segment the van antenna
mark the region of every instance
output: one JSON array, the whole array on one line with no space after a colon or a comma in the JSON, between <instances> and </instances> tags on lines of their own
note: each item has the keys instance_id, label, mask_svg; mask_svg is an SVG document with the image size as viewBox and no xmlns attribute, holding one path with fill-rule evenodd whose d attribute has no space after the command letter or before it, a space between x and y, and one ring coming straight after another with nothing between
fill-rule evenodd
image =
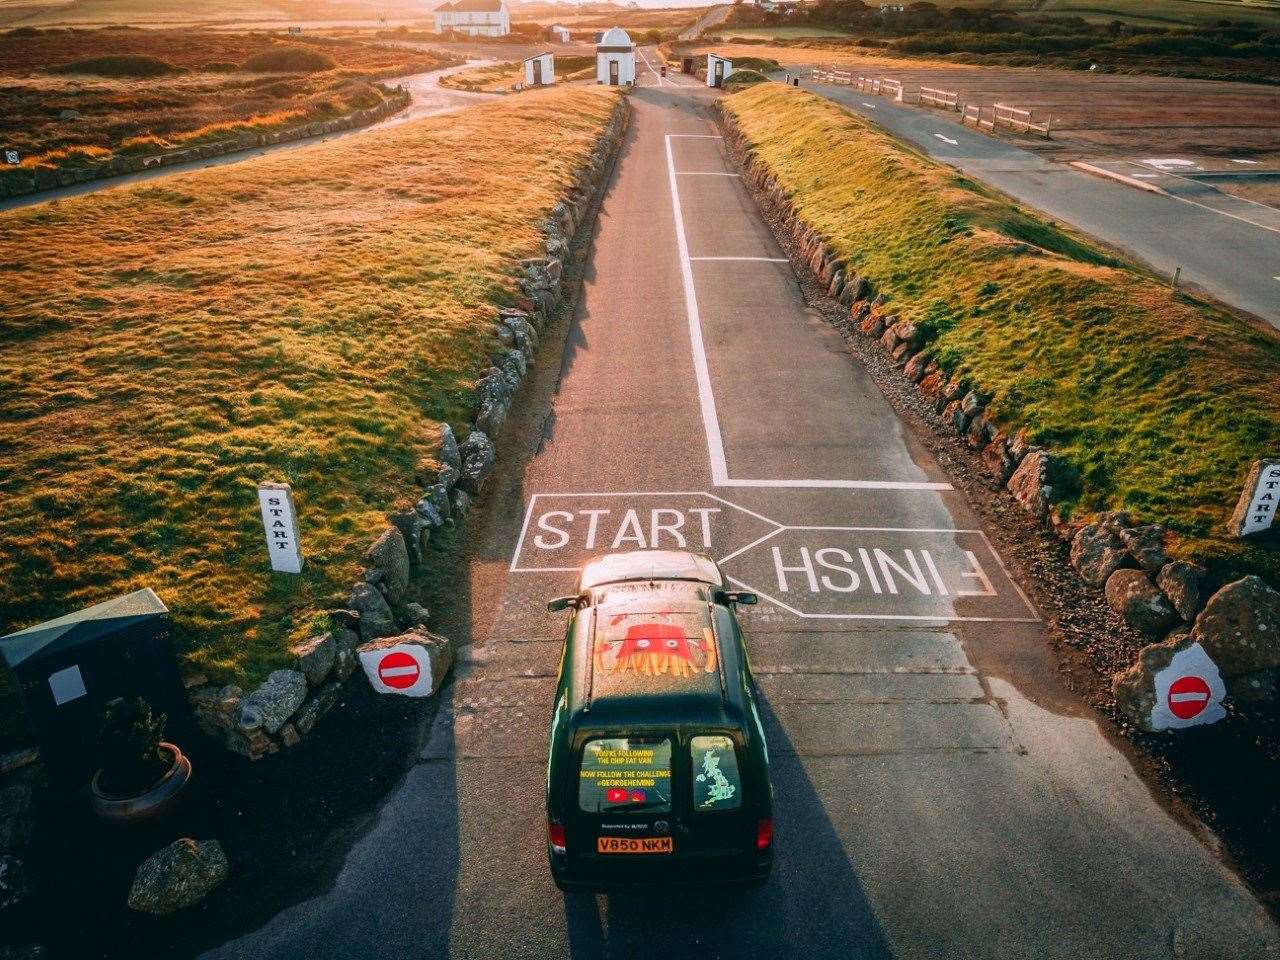
<instances>
[{"instance_id":1,"label":"van antenna","mask_svg":"<svg viewBox=\"0 0 1280 960\"><path fill-rule=\"evenodd\" d=\"M596 629L599 621L596 615L596 609L593 605L591 609L592 621L590 635L590 641L587 652L588 658L588 667L586 689L583 707L583 713L589 712L591 707L594 676L594 669L596 638Z\"/></svg>"}]
</instances>

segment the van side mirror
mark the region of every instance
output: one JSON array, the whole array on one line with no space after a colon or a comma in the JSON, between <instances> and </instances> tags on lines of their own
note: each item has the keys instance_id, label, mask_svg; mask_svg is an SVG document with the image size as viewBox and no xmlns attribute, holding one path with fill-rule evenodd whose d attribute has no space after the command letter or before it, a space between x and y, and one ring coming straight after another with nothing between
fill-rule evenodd
<instances>
[{"instance_id":1,"label":"van side mirror","mask_svg":"<svg viewBox=\"0 0 1280 960\"><path fill-rule=\"evenodd\" d=\"M755 593L743 591L731 591L722 593L725 603L747 605L756 605L759 599Z\"/></svg>"},{"instance_id":2,"label":"van side mirror","mask_svg":"<svg viewBox=\"0 0 1280 960\"><path fill-rule=\"evenodd\" d=\"M552 600L547 603L546 608L549 613L557 613L571 608L576 610L579 602L579 598L577 595L560 597Z\"/></svg>"}]
</instances>

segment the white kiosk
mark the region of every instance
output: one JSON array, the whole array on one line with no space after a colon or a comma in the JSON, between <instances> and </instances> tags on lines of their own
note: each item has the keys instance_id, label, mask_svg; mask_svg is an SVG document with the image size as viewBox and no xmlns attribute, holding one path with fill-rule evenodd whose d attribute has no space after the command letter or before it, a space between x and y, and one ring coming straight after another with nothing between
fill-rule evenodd
<instances>
[{"instance_id":1,"label":"white kiosk","mask_svg":"<svg viewBox=\"0 0 1280 960\"><path fill-rule=\"evenodd\" d=\"M721 87L724 80L731 75L733 70L731 61L710 53L707 57L707 73L706 84L710 87Z\"/></svg>"},{"instance_id":2,"label":"white kiosk","mask_svg":"<svg viewBox=\"0 0 1280 960\"><path fill-rule=\"evenodd\" d=\"M555 83L554 62L554 57L552 53L546 52L524 60L525 76L525 86L538 86L551 85Z\"/></svg>"},{"instance_id":3,"label":"white kiosk","mask_svg":"<svg viewBox=\"0 0 1280 960\"><path fill-rule=\"evenodd\" d=\"M604 33L597 45L597 83L619 86L633 85L635 81L635 48L628 34L621 27L614 27Z\"/></svg>"}]
</instances>

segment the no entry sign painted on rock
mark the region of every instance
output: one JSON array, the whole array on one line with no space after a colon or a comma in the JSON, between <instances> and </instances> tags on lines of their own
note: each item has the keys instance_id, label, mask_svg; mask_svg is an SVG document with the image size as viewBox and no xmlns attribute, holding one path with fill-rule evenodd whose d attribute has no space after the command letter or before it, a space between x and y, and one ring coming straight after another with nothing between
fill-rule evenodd
<instances>
[{"instance_id":1,"label":"no entry sign painted on rock","mask_svg":"<svg viewBox=\"0 0 1280 960\"><path fill-rule=\"evenodd\" d=\"M428 697L432 691L432 671L429 654L424 647L405 644L360 653L361 664L374 689L383 693L392 693L414 697Z\"/></svg>"},{"instance_id":2,"label":"no entry sign painted on rock","mask_svg":"<svg viewBox=\"0 0 1280 960\"><path fill-rule=\"evenodd\" d=\"M1195 643L1176 653L1167 667L1155 674L1155 700L1151 716L1151 727L1156 730L1185 727L1216 722L1227 715L1221 702L1225 694L1225 687L1218 669L1199 643Z\"/></svg>"}]
</instances>

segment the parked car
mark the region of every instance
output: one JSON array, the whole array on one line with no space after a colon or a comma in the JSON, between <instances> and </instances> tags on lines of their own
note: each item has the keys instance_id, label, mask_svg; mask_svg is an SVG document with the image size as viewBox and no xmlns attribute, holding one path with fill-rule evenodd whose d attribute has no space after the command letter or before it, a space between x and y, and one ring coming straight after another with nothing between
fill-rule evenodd
<instances>
[{"instance_id":1,"label":"parked car","mask_svg":"<svg viewBox=\"0 0 1280 960\"><path fill-rule=\"evenodd\" d=\"M601 556L584 566L576 594L549 602L549 611L570 611L550 733L547 786L548 852L552 875L560 889L603 889L655 883L761 884L768 878L773 856L773 814L767 752L758 699L734 607L757 602L754 594L726 590L721 572L710 558L685 552L650 550Z\"/></svg>"}]
</instances>

